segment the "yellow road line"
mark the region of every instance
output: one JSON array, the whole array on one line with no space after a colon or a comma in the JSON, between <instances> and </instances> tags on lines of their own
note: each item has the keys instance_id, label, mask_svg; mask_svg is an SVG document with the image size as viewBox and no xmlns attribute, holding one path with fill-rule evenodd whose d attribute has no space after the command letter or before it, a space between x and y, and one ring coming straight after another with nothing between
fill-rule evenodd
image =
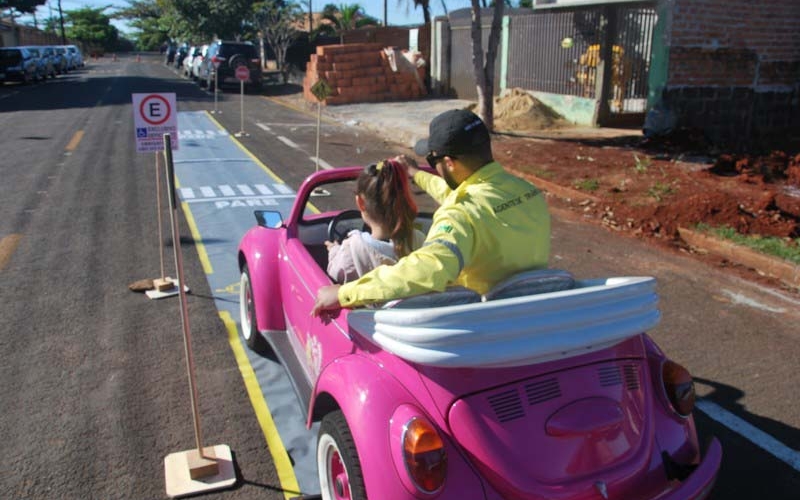
<instances>
[{"instance_id":1,"label":"yellow road line","mask_svg":"<svg viewBox=\"0 0 800 500\"><path fill-rule=\"evenodd\" d=\"M82 139L84 135L84 130L78 130L73 136L70 141L66 146L65 150L70 152L75 150Z\"/></svg>"},{"instance_id":2,"label":"yellow road line","mask_svg":"<svg viewBox=\"0 0 800 500\"><path fill-rule=\"evenodd\" d=\"M233 135L229 134L229 138L246 154L260 167L269 175L275 180L282 183L285 182L279 177L268 167L264 164L254 155L239 142ZM206 111L208 118L221 130L226 130L211 114Z\"/></svg>"},{"instance_id":3,"label":"yellow road line","mask_svg":"<svg viewBox=\"0 0 800 500\"><path fill-rule=\"evenodd\" d=\"M202 237L197 227L196 221L194 219L188 203L184 202L181 202L181 206L192 236L201 264L206 275L214 274L213 268L204 245L202 242ZM177 190L181 186L176 174L175 179L175 189ZM176 194L176 200L178 195Z\"/></svg>"},{"instance_id":4,"label":"yellow road line","mask_svg":"<svg viewBox=\"0 0 800 500\"><path fill-rule=\"evenodd\" d=\"M239 337L236 324L227 311L220 311L219 315L223 322L228 333L228 340L235 357L244 381L246 389L265 438L274 463L285 499L289 500L300 495L300 489L290 459L277 430L253 369L245 352Z\"/></svg>"},{"instance_id":5,"label":"yellow road line","mask_svg":"<svg viewBox=\"0 0 800 500\"><path fill-rule=\"evenodd\" d=\"M4 269L6 265L15 251L23 235L14 233L0 239L0 270Z\"/></svg>"}]
</instances>

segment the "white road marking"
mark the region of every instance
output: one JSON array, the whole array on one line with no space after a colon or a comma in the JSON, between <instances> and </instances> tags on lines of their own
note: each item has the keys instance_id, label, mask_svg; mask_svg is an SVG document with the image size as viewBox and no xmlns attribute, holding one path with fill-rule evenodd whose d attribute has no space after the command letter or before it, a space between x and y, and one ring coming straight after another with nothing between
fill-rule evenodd
<instances>
[{"instance_id":1,"label":"white road marking","mask_svg":"<svg viewBox=\"0 0 800 500\"><path fill-rule=\"evenodd\" d=\"M256 122L256 126L267 132L271 132L271 131L270 127L262 123L258 122Z\"/></svg>"},{"instance_id":2,"label":"white road marking","mask_svg":"<svg viewBox=\"0 0 800 500\"><path fill-rule=\"evenodd\" d=\"M279 140L288 146L291 147L295 149L300 149L300 146L299 146L288 138L281 136L277 136L278 141Z\"/></svg>"},{"instance_id":3,"label":"white road marking","mask_svg":"<svg viewBox=\"0 0 800 500\"><path fill-rule=\"evenodd\" d=\"M335 168L320 158L319 161L319 166L327 170L329 170ZM308 158L316 165L317 161L317 157L312 156Z\"/></svg>"},{"instance_id":4,"label":"white road marking","mask_svg":"<svg viewBox=\"0 0 800 500\"><path fill-rule=\"evenodd\" d=\"M745 296L739 293L733 292L729 290L723 289L722 293L730 299L732 303L746 305L755 308L774 313L782 313L786 312L786 309L772 307Z\"/></svg>"},{"instance_id":5,"label":"white road marking","mask_svg":"<svg viewBox=\"0 0 800 500\"><path fill-rule=\"evenodd\" d=\"M711 418L744 437L761 448L789 465L797 471L800 471L800 452L791 449L771 436L738 417L727 411L711 401L705 400L697 400L696 407L705 413Z\"/></svg>"},{"instance_id":6,"label":"white road marking","mask_svg":"<svg viewBox=\"0 0 800 500\"><path fill-rule=\"evenodd\" d=\"M203 196L203 197L208 198L217 196L212 187L206 186L202 186L204 187L200 187L200 190Z\"/></svg>"},{"instance_id":7,"label":"white road marking","mask_svg":"<svg viewBox=\"0 0 800 500\"><path fill-rule=\"evenodd\" d=\"M252 196L255 194L253 190L248 186L243 184L240 184L236 186L239 191L244 195L248 196Z\"/></svg>"},{"instance_id":8,"label":"white road marking","mask_svg":"<svg viewBox=\"0 0 800 500\"><path fill-rule=\"evenodd\" d=\"M273 187L275 190L283 194L294 194L294 191L286 185L284 184L274 184Z\"/></svg>"},{"instance_id":9,"label":"white road marking","mask_svg":"<svg viewBox=\"0 0 800 500\"><path fill-rule=\"evenodd\" d=\"M236 194L234 190L228 185L222 185L218 186L218 187L221 192L222 192L223 196L230 197L236 196Z\"/></svg>"},{"instance_id":10,"label":"white road marking","mask_svg":"<svg viewBox=\"0 0 800 500\"><path fill-rule=\"evenodd\" d=\"M180 193L180 197L185 200L187 199L191 199L195 198L195 196L194 191L190 188L181 188L179 189Z\"/></svg>"},{"instance_id":11,"label":"white road marking","mask_svg":"<svg viewBox=\"0 0 800 500\"><path fill-rule=\"evenodd\" d=\"M273 191L269 189L266 185L262 184L258 184L254 186L258 192L264 195L269 195L273 194Z\"/></svg>"}]
</instances>

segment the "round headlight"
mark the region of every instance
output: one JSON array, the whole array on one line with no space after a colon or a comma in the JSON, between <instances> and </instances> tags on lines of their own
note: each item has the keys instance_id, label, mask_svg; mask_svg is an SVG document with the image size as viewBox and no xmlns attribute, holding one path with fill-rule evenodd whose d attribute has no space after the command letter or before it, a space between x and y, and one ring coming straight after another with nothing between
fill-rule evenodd
<instances>
[{"instance_id":1,"label":"round headlight","mask_svg":"<svg viewBox=\"0 0 800 500\"><path fill-rule=\"evenodd\" d=\"M662 367L662 379L667 398L675 412L684 417L690 416L695 404L695 391L692 377L686 369L677 363L666 359Z\"/></svg>"}]
</instances>

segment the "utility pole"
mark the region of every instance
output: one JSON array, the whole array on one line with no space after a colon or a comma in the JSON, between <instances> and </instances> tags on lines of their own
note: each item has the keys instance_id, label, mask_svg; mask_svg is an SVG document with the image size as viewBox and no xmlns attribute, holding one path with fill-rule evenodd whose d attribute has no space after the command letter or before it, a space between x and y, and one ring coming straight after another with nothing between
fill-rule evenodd
<instances>
[{"instance_id":1,"label":"utility pole","mask_svg":"<svg viewBox=\"0 0 800 500\"><path fill-rule=\"evenodd\" d=\"M310 35L313 30L313 17L312 4L312 0L308 0L308 6L309 14L308 12L309 29L309 33Z\"/></svg>"},{"instance_id":2,"label":"utility pole","mask_svg":"<svg viewBox=\"0 0 800 500\"><path fill-rule=\"evenodd\" d=\"M58 0L58 7L60 22L61 33L62 43L64 46L67 43L65 35L64 22L61 0Z\"/></svg>"}]
</instances>

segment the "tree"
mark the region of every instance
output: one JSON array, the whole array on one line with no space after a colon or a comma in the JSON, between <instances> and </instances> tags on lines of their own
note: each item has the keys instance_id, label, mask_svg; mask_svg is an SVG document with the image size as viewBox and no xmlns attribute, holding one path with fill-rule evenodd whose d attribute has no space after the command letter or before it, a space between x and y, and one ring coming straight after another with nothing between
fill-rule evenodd
<instances>
[{"instance_id":1,"label":"tree","mask_svg":"<svg viewBox=\"0 0 800 500\"><path fill-rule=\"evenodd\" d=\"M34 14L38 6L46 4L46 0L0 0L0 12L7 13L7 15L13 19L23 14Z\"/></svg>"},{"instance_id":2,"label":"tree","mask_svg":"<svg viewBox=\"0 0 800 500\"><path fill-rule=\"evenodd\" d=\"M113 16L116 19L123 19L128 20L128 24L135 30L134 34L137 50L156 50L166 41L170 38L170 27L173 23L169 22L171 11L171 4L167 2L154 0L128 0L129 6L118 10Z\"/></svg>"},{"instance_id":3,"label":"tree","mask_svg":"<svg viewBox=\"0 0 800 500\"><path fill-rule=\"evenodd\" d=\"M471 0L472 23L471 28L473 63L478 99L478 114L483 120L489 130L493 130L493 119L494 67L501 34L503 12L505 4L503 1L496 2L492 9L493 15L485 59L483 54L481 20L481 9L477 0Z\"/></svg>"},{"instance_id":4,"label":"tree","mask_svg":"<svg viewBox=\"0 0 800 500\"><path fill-rule=\"evenodd\" d=\"M80 41L92 47L102 47L104 50L111 51L117 50L119 43L119 33L116 27L110 24L111 18L102 12L110 7L91 8L87 7L75 10L65 11L65 20L68 26L66 30L68 38Z\"/></svg>"},{"instance_id":5,"label":"tree","mask_svg":"<svg viewBox=\"0 0 800 500\"><path fill-rule=\"evenodd\" d=\"M255 23L256 27L264 36L275 54L277 67L281 74L285 84L288 80L288 66L286 60L286 54L289 47L299 34L297 27L304 17L304 13L300 5L292 2L285 3L281 0L266 0L253 5Z\"/></svg>"},{"instance_id":6,"label":"tree","mask_svg":"<svg viewBox=\"0 0 800 500\"><path fill-rule=\"evenodd\" d=\"M341 42L344 32L367 26L379 26L380 22L375 18L366 14L362 7L358 4L342 4L338 6L332 4L328 4L324 7L322 18L325 22L317 28L317 33L323 33L338 34Z\"/></svg>"},{"instance_id":7,"label":"tree","mask_svg":"<svg viewBox=\"0 0 800 500\"><path fill-rule=\"evenodd\" d=\"M409 4L413 5L413 9L420 7L422 8L424 24L428 25L431 21L430 4L430 0L406 0ZM442 4L445 13L447 13L447 9L444 3L444 0L442 0Z\"/></svg>"},{"instance_id":8,"label":"tree","mask_svg":"<svg viewBox=\"0 0 800 500\"><path fill-rule=\"evenodd\" d=\"M186 23L196 34L193 38L212 39L216 37L220 39L241 39L244 34L250 31L249 24L252 20L254 0L171 0L180 21Z\"/></svg>"}]
</instances>

